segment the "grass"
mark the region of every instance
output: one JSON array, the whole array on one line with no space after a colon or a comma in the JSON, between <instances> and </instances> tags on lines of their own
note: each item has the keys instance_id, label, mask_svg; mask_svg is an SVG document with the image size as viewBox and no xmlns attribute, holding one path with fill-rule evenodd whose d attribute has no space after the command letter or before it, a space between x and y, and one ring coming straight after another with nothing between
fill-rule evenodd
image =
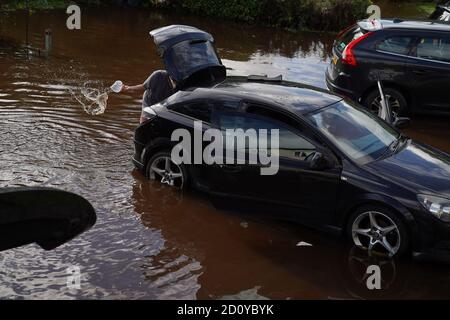
<instances>
[{"instance_id":1,"label":"grass","mask_svg":"<svg viewBox=\"0 0 450 320\"><path fill-rule=\"evenodd\" d=\"M67 8L70 4L74 4L79 3L90 5L98 5L102 2L99 0L87 0L83 1L67 0L29 0L28 2L29 8L33 10L42 9L58 9ZM7 0L2 2L0 5L1 9L6 10L16 10L25 9L27 5L27 0Z\"/></svg>"},{"instance_id":2,"label":"grass","mask_svg":"<svg viewBox=\"0 0 450 320\"><path fill-rule=\"evenodd\" d=\"M436 7L436 3L434 2L427 2L423 3L420 3L419 2L418 7L420 11L425 13L425 14L429 15L434 11Z\"/></svg>"}]
</instances>

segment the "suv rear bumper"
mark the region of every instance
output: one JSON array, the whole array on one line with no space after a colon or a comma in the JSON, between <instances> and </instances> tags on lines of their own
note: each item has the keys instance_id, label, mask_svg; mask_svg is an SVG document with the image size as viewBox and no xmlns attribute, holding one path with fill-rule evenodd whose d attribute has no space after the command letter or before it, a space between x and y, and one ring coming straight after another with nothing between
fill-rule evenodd
<instances>
[{"instance_id":1,"label":"suv rear bumper","mask_svg":"<svg viewBox=\"0 0 450 320\"><path fill-rule=\"evenodd\" d=\"M344 96L351 99L355 101L359 101L359 94L356 92L352 90L344 88L336 84L336 82L338 82L340 75L334 82L331 78L329 74L329 71L327 69L326 74L326 84L329 90L334 93Z\"/></svg>"}]
</instances>

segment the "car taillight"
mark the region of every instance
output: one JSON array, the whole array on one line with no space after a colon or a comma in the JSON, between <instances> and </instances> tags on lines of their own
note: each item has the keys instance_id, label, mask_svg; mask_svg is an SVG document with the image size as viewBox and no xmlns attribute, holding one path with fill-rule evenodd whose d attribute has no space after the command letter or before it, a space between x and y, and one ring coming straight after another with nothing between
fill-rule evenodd
<instances>
[{"instance_id":1,"label":"car taillight","mask_svg":"<svg viewBox=\"0 0 450 320\"><path fill-rule=\"evenodd\" d=\"M150 107L146 107L142 109L140 120L140 124L141 124L150 120L157 116L154 110Z\"/></svg>"},{"instance_id":2,"label":"car taillight","mask_svg":"<svg viewBox=\"0 0 450 320\"><path fill-rule=\"evenodd\" d=\"M342 55L341 62L348 65L353 66L357 66L357 61L355 56L353 50L355 47L357 45L368 37L373 33L371 32L367 32L367 33L356 39L350 42L345 48Z\"/></svg>"}]
</instances>

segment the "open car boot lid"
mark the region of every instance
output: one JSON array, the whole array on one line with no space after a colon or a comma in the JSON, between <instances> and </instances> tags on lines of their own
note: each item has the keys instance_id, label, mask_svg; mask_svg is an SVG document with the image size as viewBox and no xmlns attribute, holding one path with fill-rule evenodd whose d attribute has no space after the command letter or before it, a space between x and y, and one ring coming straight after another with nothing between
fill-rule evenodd
<instances>
[{"instance_id":1,"label":"open car boot lid","mask_svg":"<svg viewBox=\"0 0 450 320\"><path fill-rule=\"evenodd\" d=\"M172 25L160 28L151 31L150 34L153 38L156 45L158 54L162 57L166 69L169 74L177 83L177 89L182 89L190 87L209 87L221 82L226 78L226 70L217 54L214 44L214 38L208 33L194 27L181 25Z\"/></svg>"}]
</instances>

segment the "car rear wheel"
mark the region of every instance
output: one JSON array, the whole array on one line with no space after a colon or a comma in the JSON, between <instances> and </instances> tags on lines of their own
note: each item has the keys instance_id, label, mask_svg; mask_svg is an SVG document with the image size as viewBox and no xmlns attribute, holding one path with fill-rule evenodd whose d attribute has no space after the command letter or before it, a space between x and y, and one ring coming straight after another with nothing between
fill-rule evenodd
<instances>
[{"instance_id":1,"label":"car rear wheel","mask_svg":"<svg viewBox=\"0 0 450 320\"><path fill-rule=\"evenodd\" d=\"M398 91L394 89L390 88L385 88L384 91L386 97L389 102L392 111L398 115L405 115L408 110L407 102L404 96ZM373 114L379 115L381 108L381 96L378 90L373 90L367 97L364 102L364 104Z\"/></svg>"},{"instance_id":2,"label":"car rear wheel","mask_svg":"<svg viewBox=\"0 0 450 320\"><path fill-rule=\"evenodd\" d=\"M170 152L166 151L161 151L152 156L148 163L147 167L146 174L149 179L158 181L162 183L179 189L183 189L187 186L188 178L187 172L185 166L181 164L179 165L172 161Z\"/></svg>"},{"instance_id":3,"label":"car rear wheel","mask_svg":"<svg viewBox=\"0 0 450 320\"><path fill-rule=\"evenodd\" d=\"M370 205L359 208L351 217L347 227L350 238L355 246L371 252L375 252L387 255L391 257L403 255L407 251L409 244L409 239L406 227L402 220L397 217L397 215L390 210L381 206Z\"/></svg>"}]
</instances>

